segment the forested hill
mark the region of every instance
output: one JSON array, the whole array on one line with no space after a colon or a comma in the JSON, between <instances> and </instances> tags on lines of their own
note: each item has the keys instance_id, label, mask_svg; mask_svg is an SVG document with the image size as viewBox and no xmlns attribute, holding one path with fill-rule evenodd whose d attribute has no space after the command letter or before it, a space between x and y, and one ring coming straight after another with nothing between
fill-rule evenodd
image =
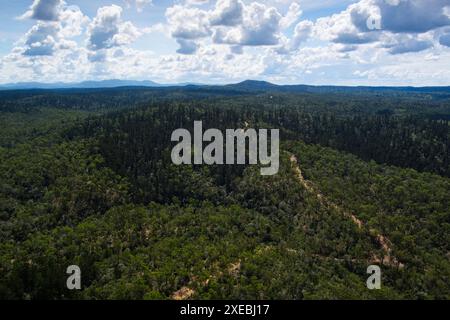
<instances>
[{"instance_id":1,"label":"forested hill","mask_svg":"<svg viewBox=\"0 0 450 320\"><path fill-rule=\"evenodd\" d=\"M226 85L225 88L247 91L279 92L300 93L321 93L325 94L334 93L358 93L362 94L367 93L389 94L412 93L420 93L439 94L446 95L447 99L450 92L450 86L430 87L381 87L359 86L322 86L300 85L277 85L269 82L261 81L247 80L236 84Z\"/></svg>"},{"instance_id":2,"label":"forested hill","mask_svg":"<svg viewBox=\"0 0 450 320\"><path fill-rule=\"evenodd\" d=\"M372 299L450 299L450 175L449 136L450 102L445 89L361 89L351 92L334 89L326 92L288 92L264 83L247 82L237 86L219 87L136 88L11 91L0 92L0 298L9 299ZM258 166L174 166L170 160L171 134L176 128L191 128L195 120L203 120L205 128L279 128L281 133L281 167L278 175L261 177ZM65 287L67 265L79 265L83 275L83 290L69 291ZM383 273L382 290L367 290L367 267L370 263L380 265Z\"/></svg>"}]
</instances>

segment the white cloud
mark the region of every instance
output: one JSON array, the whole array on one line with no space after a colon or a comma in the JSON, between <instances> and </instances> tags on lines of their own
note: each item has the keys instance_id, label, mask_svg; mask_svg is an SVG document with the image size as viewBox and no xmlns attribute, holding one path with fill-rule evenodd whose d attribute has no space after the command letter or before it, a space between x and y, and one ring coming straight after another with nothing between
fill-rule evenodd
<instances>
[{"instance_id":1,"label":"white cloud","mask_svg":"<svg viewBox=\"0 0 450 320\"><path fill-rule=\"evenodd\" d=\"M294 32L294 34L291 41L291 49L297 49L300 45L302 43L306 41L310 37L314 25L312 21L306 20L299 22L296 26Z\"/></svg>"},{"instance_id":2,"label":"white cloud","mask_svg":"<svg viewBox=\"0 0 450 320\"><path fill-rule=\"evenodd\" d=\"M176 39L178 43L185 45L178 51L181 53L195 53L194 47L198 47L198 41L205 39L216 44L235 46L239 47L244 46L273 46L278 45L283 37L282 30L288 28L299 19L302 12L298 3L295 2L290 5L285 16L282 16L276 8L257 2L247 3L241 0L218 0L212 10L208 10L202 9L188 5L182 5L178 4L168 8L166 11L166 15L171 31L172 37ZM187 46L191 50L185 50Z\"/></svg>"},{"instance_id":3,"label":"white cloud","mask_svg":"<svg viewBox=\"0 0 450 320\"><path fill-rule=\"evenodd\" d=\"M314 34L321 39L347 45L347 48L357 49L357 45L364 45L372 43L380 43L379 48L385 48L392 54L398 54L421 51L430 48L435 44L429 39L419 39L417 35L437 31L441 28L450 24L450 19L445 13L445 5L449 3L448 0L363 0L351 5L344 11L331 16L318 19L314 27Z\"/></svg>"},{"instance_id":4,"label":"white cloud","mask_svg":"<svg viewBox=\"0 0 450 320\"><path fill-rule=\"evenodd\" d=\"M121 18L122 8L116 5L112 5L99 8L95 17L89 26L88 31L88 47L92 50L98 50L112 48L112 47L130 44L143 34L142 32L129 21L123 22Z\"/></svg>"},{"instance_id":5,"label":"white cloud","mask_svg":"<svg viewBox=\"0 0 450 320\"><path fill-rule=\"evenodd\" d=\"M66 8L60 8L58 14L61 19L60 21L48 21L38 20L34 26L17 42L18 48L21 51L23 55L32 57L41 56L52 56L56 50L67 50L72 49L75 43L69 39L75 36L82 34L86 25L90 20L82 13L78 7L71 6Z\"/></svg>"},{"instance_id":6,"label":"white cloud","mask_svg":"<svg viewBox=\"0 0 450 320\"><path fill-rule=\"evenodd\" d=\"M56 42L55 40L58 36L59 29L59 25L55 23L49 23L39 22L34 26L26 33L25 38L25 49L23 54L27 56L39 56L52 55L56 47Z\"/></svg>"},{"instance_id":7,"label":"white cloud","mask_svg":"<svg viewBox=\"0 0 450 320\"><path fill-rule=\"evenodd\" d=\"M389 1L383 0L377 0L373 2L375 6L379 7L381 15L383 29L389 31L396 33L408 32L413 33L421 33L445 26L450 25L450 17L444 14L444 7L449 5L449 0L398 0L396 5L389 4Z\"/></svg>"},{"instance_id":8,"label":"white cloud","mask_svg":"<svg viewBox=\"0 0 450 320\"><path fill-rule=\"evenodd\" d=\"M268 7L263 4L254 2L244 7L243 22L238 27L229 29L222 28L216 30L213 38L216 43L246 46L256 46L275 45L279 43L280 33L280 22L282 17L278 11L273 7Z\"/></svg>"},{"instance_id":9,"label":"white cloud","mask_svg":"<svg viewBox=\"0 0 450 320\"><path fill-rule=\"evenodd\" d=\"M181 39L177 39L177 43L181 46L180 47L177 51L178 53L183 54L192 54L196 52L198 48L198 45L193 41L180 38Z\"/></svg>"},{"instance_id":10,"label":"white cloud","mask_svg":"<svg viewBox=\"0 0 450 320\"><path fill-rule=\"evenodd\" d=\"M208 16L206 12L197 8L186 7L179 5L174 5L176 6L170 7L166 10L166 15L168 22L171 27L172 36L175 38L188 39L196 39L200 38L205 37L211 34L209 26Z\"/></svg>"},{"instance_id":11,"label":"white cloud","mask_svg":"<svg viewBox=\"0 0 450 320\"><path fill-rule=\"evenodd\" d=\"M60 14L60 23L59 21L61 27L60 34L64 38L77 36L82 35L86 27L90 21L88 17L83 14L79 7L75 6L70 6L63 9Z\"/></svg>"},{"instance_id":12,"label":"white cloud","mask_svg":"<svg viewBox=\"0 0 450 320\"><path fill-rule=\"evenodd\" d=\"M244 4L239 0L218 0L215 8L213 12L211 13L210 18L211 25L216 26L235 26L241 23L243 18L243 14Z\"/></svg>"},{"instance_id":13,"label":"white cloud","mask_svg":"<svg viewBox=\"0 0 450 320\"><path fill-rule=\"evenodd\" d=\"M401 54L411 52L417 52L425 50L433 46L433 43L428 39L420 39L416 36L408 35L403 34L403 35L392 37L390 42L385 41L382 45L382 47L387 48L389 53L394 54Z\"/></svg>"},{"instance_id":14,"label":"white cloud","mask_svg":"<svg viewBox=\"0 0 450 320\"><path fill-rule=\"evenodd\" d=\"M178 5L170 7L166 10L166 16L172 37L175 38L180 47L177 52L181 54L192 54L196 52L198 45L195 41L196 40L210 36L212 32L209 25L209 17L206 11L193 7Z\"/></svg>"},{"instance_id":15,"label":"white cloud","mask_svg":"<svg viewBox=\"0 0 450 320\"><path fill-rule=\"evenodd\" d=\"M280 21L282 17L276 9L272 7L267 7L263 5L255 2L246 7L244 22L245 23L241 26L239 44L242 45L275 45L278 43L279 35Z\"/></svg>"},{"instance_id":16,"label":"white cloud","mask_svg":"<svg viewBox=\"0 0 450 320\"><path fill-rule=\"evenodd\" d=\"M287 14L280 20L280 25L282 29L284 29L288 28L298 21L298 20L302 14L302 11L299 4L297 2L293 2L289 7Z\"/></svg>"},{"instance_id":17,"label":"white cloud","mask_svg":"<svg viewBox=\"0 0 450 320\"><path fill-rule=\"evenodd\" d=\"M59 14L64 1L60 0L34 0L33 4L31 5L29 10L21 17L24 18L28 18L37 20L48 21L55 21L59 20Z\"/></svg>"},{"instance_id":18,"label":"white cloud","mask_svg":"<svg viewBox=\"0 0 450 320\"><path fill-rule=\"evenodd\" d=\"M350 5L346 10L328 17L320 18L317 21L314 28L315 36L323 40L347 44L362 44L376 41L379 33L375 31L366 32L360 31L354 23L355 12L357 12L359 16L364 14L366 17L373 16L371 17L380 18L376 8L370 5L373 0L363 0L355 4ZM365 21L363 18L365 25L367 22L367 17Z\"/></svg>"}]
</instances>

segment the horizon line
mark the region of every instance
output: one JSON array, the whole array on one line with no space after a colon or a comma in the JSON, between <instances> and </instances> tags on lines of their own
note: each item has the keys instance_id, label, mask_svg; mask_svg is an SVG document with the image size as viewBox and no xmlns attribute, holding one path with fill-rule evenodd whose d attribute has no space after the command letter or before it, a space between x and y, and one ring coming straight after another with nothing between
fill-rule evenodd
<instances>
[{"instance_id":1,"label":"horizon line","mask_svg":"<svg viewBox=\"0 0 450 320\"><path fill-rule=\"evenodd\" d=\"M263 83L269 85L281 87L303 86L308 87L332 87L355 88L414 88L418 89L423 88L449 88L450 84L444 85L409 85L405 84L399 85L360 85L354 84L350 85L334 84L322 84L288 83L282 84L265 80L247 79L236 82L212 83L193 82L185 81L170 83L164 83L151 80L118 79L110 78L112 79L90 80L84 80L73 82L65 82L61 81L53 82L27 81L16 82L0 83L0 89L4 89L1 91L14 90L28 90L39 89L43 90L50 89L106 89L132 87L146 87L150 88L155 87L173 87L202 86L207 86L211 87L218 86L225 86L238 85L248 83ZM109 81L126 82L136 82L137 84L111 86L99 87L78 87L76 86L88 83L100 83ZM14 86L20 86L22 85L30 85L30 88L14 88ZM140 85L137 83L144 83L146 82L150 82L155 85ZM57 86L69 86L65 88L58 88ZM38 86L49 86L49 88L42 88ZM36 85L36 87L32 87L32 85ZM52 85L56 87L51 88Z\"/></svg>"}]
</instances>

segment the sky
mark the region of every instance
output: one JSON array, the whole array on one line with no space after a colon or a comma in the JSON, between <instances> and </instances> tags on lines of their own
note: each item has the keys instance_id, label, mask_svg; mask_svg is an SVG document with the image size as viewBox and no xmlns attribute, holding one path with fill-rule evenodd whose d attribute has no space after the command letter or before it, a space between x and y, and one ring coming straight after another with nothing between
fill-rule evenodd
<instances>
[{"instance_id":1,"label":"sky","mask_svg":"<svg viewBox=\"0 0 450 320\"><path fill-rule=\"evenodd\" d=\"M189 82L211 84L236 83L247 79L264 80L279 84L398 86L402 85L423 86L450 86L450 0L269 0L265 1L245 0L2 0L0 6L0 83L32 82L78 82L88 80L121 79L128 80L150 80L166 84Z\"/></svg>"}]
</instances>

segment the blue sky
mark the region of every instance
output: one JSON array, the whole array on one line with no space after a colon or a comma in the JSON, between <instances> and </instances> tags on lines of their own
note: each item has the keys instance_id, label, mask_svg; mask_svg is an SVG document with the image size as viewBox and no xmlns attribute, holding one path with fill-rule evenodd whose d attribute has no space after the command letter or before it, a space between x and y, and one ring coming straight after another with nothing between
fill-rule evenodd
<instances>
[{"instance_id":1,"label":"blue sky","mask_svg":"<svg viewBox=\"0 0 450 320\"><path fill-rule=\"evenodd\" d=\"M5 0L0 5L0 83L31 81L48 82L68 82L117 78L121 79L152 80L163 83L191 82L202 83L228 83L251 79L265 80L283 84L295 83L349 85L450 85L450 0L269 0L265 1L239 0L179 0L173 1L151 0Z\"/></svg>"}]
</instances>

